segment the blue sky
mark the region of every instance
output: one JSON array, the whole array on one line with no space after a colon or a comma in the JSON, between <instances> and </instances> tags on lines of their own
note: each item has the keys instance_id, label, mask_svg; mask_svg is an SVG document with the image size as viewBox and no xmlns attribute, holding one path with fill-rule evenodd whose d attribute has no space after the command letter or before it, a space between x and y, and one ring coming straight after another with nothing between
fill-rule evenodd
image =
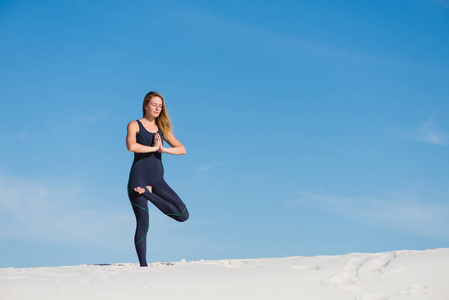
<instances>
[{"instance_id":1,"label":"blue sky","mask_svg":"<svg viewBox=\"0 0 449 300\"><path fill-rule=\"evenodd\" d=\"M151 206L148 242L148 261L328 255L363 252L449 247L449 2L445 0L369 1L196 1L41 1L0 1L1 120L0 127L0 267L23 267L125 262L138 262L133 243L135 220L125 189L133 156L125 147L126 123L141 117L141 104L145 94L154 89L165 96L175 135L187 148L187 156L163 156L166 180L188 205L191 217L187 223L176 223Z\"/></svg>"}]
</instances>

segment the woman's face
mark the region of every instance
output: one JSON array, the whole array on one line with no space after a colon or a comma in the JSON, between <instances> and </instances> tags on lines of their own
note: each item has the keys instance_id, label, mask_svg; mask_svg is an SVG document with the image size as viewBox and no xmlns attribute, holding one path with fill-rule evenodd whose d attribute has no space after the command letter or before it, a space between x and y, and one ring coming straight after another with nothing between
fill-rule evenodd
<instances>
[{"instance_id":1,"label":"woman's face","mask_svg":"<svg viewBox=\"0 0 449 300\"><path fill-rule=\"evenodd\" d=\"M157 118L161 112L162 108L162 100L161 98L156 96L156 97L151 98L146 108L146 111L148 115L154 118Z\"/></svg>"}]
</instances>

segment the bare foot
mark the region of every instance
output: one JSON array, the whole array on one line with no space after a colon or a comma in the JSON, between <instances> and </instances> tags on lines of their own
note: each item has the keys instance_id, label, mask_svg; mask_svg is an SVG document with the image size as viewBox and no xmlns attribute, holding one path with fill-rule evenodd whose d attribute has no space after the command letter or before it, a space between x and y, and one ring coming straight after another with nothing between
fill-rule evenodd
<instances>
[{"instance_id":1,"label":"bare foot","mask_svg":"<svg viewBox=\"0 0 449 300\"><path fill-rule=\"evenodd\" d=\"M133 189L140 194L141 194L145 193L145 189L140 187L137 187ZM152 192L152 187L150 186L146 186L149 191Z\"/></svg>"},{"instance_id":2,"label":"bare foot","mask_svg":"<svg viewBox=\"0 0 449 300\"><path fill-rule=\"evenodd\" d=\"M142 194L146 191L144 189L140 187L138 187L134 188L135 191L140 194Z\"/></svg>"}]
</instances>

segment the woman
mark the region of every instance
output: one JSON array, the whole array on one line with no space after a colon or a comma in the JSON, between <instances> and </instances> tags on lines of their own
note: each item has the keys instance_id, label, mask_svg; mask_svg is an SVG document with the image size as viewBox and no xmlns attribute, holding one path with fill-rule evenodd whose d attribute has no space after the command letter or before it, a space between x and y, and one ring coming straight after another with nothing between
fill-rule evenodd
<instances>
[{"instance_id":1,"label":"woman","mask_svg":"<svg viewBox=\"0 0 449 300\"><path fill-rule=\"evenodd\" d=\"M176 139L171 130L171 124L166 109L164 98L158 92L150 92L144 97L143 106L143 118L129 123L127 129L127 135L126 142L128 151L134 152L134 160L131 168L128 185L128 195L132 205L137 222L137 226L135 234L135 245L139 261L142 267L147 266L146 257L146 238L149 227L149 215L147 201L149 200L160 210L168 216L180 222L184 222L190 217L185 205L179 197L164 180L164 171L161 159L161 153L166 153L176 155L182 155L186 153L184 146ZM163 139L172 147L167 148L163 146Z\"/></svg>"}]
</instances>

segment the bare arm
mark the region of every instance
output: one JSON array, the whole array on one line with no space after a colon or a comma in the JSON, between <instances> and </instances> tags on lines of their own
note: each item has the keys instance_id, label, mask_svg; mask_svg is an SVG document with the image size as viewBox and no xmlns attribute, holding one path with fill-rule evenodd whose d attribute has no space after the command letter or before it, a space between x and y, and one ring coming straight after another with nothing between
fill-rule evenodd
<instances>
[{"instance_id":1,"label":"bare arm","mask_svg":"<svg viewBox=\"0 0 449 300\"><path fill-rule=\"evenodd\" d=\"M182 143L177 140L172 133L173 132L171 132L164 137L167 142L171 147L172 148L164 148L161 143L159 150L160 152L165 153L176 155L182 155L186 154L186 150ZM159 136L159 140L160 140L160 136L158 135Z\"/></svg>"},{"instance_id":2,"label":"bare arm","mask_svg":"<svg viewBox=\"0 0 449 300\"><path fill-rule=\"evenodd\" d=\"M136 121L133 121L128 124L127 130L126 145L128 150L132 152L139 153L144 153L155 152L159 150L160 146L156 141L154 146L148 146L140 144L136 142L136 134L138 133L139 127Z\"/></svg>"}]
</instances>

